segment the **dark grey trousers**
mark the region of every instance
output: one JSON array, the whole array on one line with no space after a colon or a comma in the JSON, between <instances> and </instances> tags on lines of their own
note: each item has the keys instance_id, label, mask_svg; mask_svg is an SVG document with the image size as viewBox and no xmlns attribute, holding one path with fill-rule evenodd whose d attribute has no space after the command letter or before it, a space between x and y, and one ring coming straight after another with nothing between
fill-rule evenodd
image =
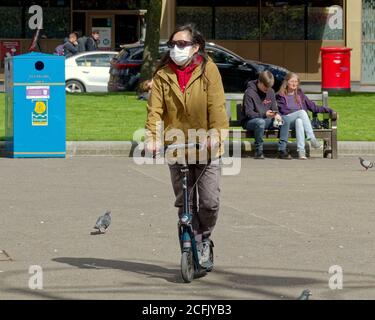
<instances>
[{"instance_id":1,"label":"dark grey trousers","mask_svg":"<svg viewBox=\"0 0 375 320\"><path fill-rule=\"evenodd\" d=\"M190 209L193 214L193 218L192 223L197 242L201 242L202 237L209 237L215 227L218 216L220 202L219 198L220 192L220 181L221 169L220 164L214 164L210 163L205 170L205 165L201 164L194 164L188 165L189 169L188 178L188 190L191 195L189 200ZM183 198L182 179L181 166L177 164L169 166L171 175L171 179L176 199L175 201L175 205L178 209L178 214L180 218L183 212ZM204 171L197 184L195 189L191 193L192 187L204 169Z\"/></svg>"}]
</instances>

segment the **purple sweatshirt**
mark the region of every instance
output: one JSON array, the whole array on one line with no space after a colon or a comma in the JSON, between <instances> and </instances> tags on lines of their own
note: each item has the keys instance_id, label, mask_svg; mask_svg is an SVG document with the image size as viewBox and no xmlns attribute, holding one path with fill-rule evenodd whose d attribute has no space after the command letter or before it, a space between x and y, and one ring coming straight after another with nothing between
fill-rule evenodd
<instances>
[{"instance_id":1,"label":"purple sweatshirt","mask_svg":"<svg viewBox=\"0 0 375 320\"><path fill-rule=\"evenodd\" d=\"M310 111L314 113L331 113L333 110L326 106L318 106L312 101L308 99L301 89L298 89L298 93L297 93L300 101L299 103L300 109L307 111ZM288 104L288 101L287 96L281 94L277 94L276 97L280 114L285 115L289 114L296 111L293 107Z\"/></svg>"},{"instance_id":2,"label":"purple sweatshirt","mask_svg":"<svg viewBox=\"0 0 375 320\"><path fill-rule=\"evenodd\" d=\"M256 118L267 118L266 113L269 109L270 110L278 112L275 94L274 90L271 88L265 93L260 90L257 86L258 80L248 81L248 85L244 94L243 103L242 115L241 120L241 124L244 126L248 120Z\"/></svg>"}]
</instances>

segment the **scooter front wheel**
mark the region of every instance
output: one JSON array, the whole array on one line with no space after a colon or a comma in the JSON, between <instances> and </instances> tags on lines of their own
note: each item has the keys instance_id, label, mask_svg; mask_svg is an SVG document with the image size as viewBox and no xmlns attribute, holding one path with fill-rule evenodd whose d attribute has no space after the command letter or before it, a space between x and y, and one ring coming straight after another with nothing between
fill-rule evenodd
<instances>
[{"instance_id":1,"label":"scooter front wheel","mask_svg":"<svg viewBox=\"0 0 375 320\"><path fill-rule=\"evenodd\" d=\"M184 282L189 283L193 280L194 276L194 267L193 254L191 249L182 252L181 261L181 274L184 281Z\"/></svg>"}]
</instances>

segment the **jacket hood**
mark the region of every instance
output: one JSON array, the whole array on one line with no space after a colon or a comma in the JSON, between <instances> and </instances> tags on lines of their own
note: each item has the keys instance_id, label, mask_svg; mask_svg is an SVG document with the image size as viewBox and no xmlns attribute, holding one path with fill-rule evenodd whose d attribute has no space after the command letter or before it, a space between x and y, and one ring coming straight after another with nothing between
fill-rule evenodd
<instances>
[{"instance_id":1,"label":"jacket hood","mask_svg":"<svg viewBox=\"0 0 375 320\"><path fill-rule=\"evenodd\" d=\"M254 90L255 91L257 91L258 87L257 89L257 81L259 80L252 80L248 82L247 87L248 88L250 88Z\"/></svg>"}]
</instances>

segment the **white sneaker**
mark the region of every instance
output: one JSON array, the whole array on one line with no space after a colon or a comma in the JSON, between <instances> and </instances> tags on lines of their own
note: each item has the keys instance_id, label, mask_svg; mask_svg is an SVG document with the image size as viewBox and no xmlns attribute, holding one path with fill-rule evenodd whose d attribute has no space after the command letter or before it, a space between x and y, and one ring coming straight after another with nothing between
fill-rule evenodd
<instances>
[{"instance_id":1,"label":"white sneaker","mask_svg":"<svg viewBox=\"0 0 375 320\"><path fill-rule=\"evenodd\" d=\"M323 145L316 139L311 139L310 142L311 146L315 149L322 149L323 147Z\"/></svg>"},{"instance_id":2,"label":"white sneaker","mask_svg":"<svg viewBox=\"0 0 375 320\"><path fill-rule=\"evenodd\" d=\"M210 260L210 256L211 250L209 241L204 241L202 242L201 257L201 262L200 264L202 265L206 263Z\"/></svg>"},{"instance_id":3,"label":"white sneaker","mask_svg":"<svg viewBox=\"0 0 375 320\"><path fill-rule=\"evenodd\" d=\"M306 155L304 151L298 151L298 159L303 160L307 160L307 159Z\"/></svg>"}]
</instances>

